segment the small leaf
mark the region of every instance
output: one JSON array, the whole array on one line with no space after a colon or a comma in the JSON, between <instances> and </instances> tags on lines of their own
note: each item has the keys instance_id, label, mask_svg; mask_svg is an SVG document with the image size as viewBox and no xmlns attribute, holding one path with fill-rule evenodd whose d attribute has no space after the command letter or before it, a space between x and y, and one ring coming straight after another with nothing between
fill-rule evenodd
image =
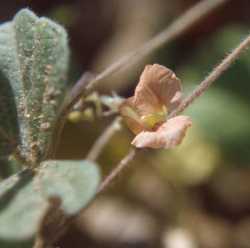
<instances>
[{"instance_id":1,"label":"small leaf","mask_svg":"<svg viewBox=\"0 0 250 248\"><path fill-rule=\"evenodd\" d=\"M40 173L39 173L41 185L41 192L49 197L56 196L60 197L63 201L62 202L62 208L64 212L70 215L76 213L83 207L91 200L95 193L100 179L98 170L96 165L91 162L87 161L54 161L52 160L43 162Z\"/></svg>"},{"instance_id":2,"label":"small leaf","mask_svg":"<svg viewBox=\"0 0 250 248\"><path fill-rule=\"evenodd\" d=\"M29 169L27 169L18 174L11 177L0 184L0 240L23 240L31 238L38 229L41 219L49 205L48 200L52 197L59 197L61 201L61 208L66 215L73 215L86 206L95 195L100 178L97 166L91 162L82 160L84 161L46 161L42 163L38 173L34 177Z\"/></svg>"},{"instance_id":3,"label":"small leaf","mask_svg":"<svg viewBox=\"0 0 250 248\"><path fill-rule=\"evenodd\" d=\"M44 159L51 139L53 129L55 125L56 115L64 95L67 69L68 65L68 55L67 36L63 28L51 21L45 18L39 18L28 10L21 10L14 18L14 20L0 26L0 69L3 75L8 79L12 89L15 100L17 112L20 136L20 146L22 155L30 162L34 164Z\"/></svg>"}]
</instances>

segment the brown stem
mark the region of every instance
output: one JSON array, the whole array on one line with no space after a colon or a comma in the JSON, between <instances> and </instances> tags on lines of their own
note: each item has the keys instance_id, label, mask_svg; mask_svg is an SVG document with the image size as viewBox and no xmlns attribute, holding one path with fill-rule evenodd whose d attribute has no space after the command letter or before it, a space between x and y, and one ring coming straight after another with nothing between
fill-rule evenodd
<instances>
[{"instance_id":1,"label":"brown stem","mask_svg":"<svg viewBox=\"0 0 250 248\"><path fill-rule=\"evenodd\" d=\"M214 69L196 88L179 106L178 108L169 115L168 119L173 117L182 112L197 98L203 94L213 82L221 76L232 64L236 59L240 57L241 53L245 50L250 46L250 36L248 36L245 40L240 43L240 45L235 48L218 66L214 68ZM128 167L128 163L132 161L136 155L136 154L138 150L133 149L126 155L104 180L99 189L98 192L102 192L105 188L107 188L116 176L120 174L122 170Z\"/></svg>"},{"instance_id":2,"label":"brown stem","mask_svg":"<svg viewBox=\"0 0 250 248\"><path fill-rule=\"evenodd\" d=\"M79 92L81 92L86 88L89 83L95 79L95 75L90 72L84 72L80 78L73 87L70 91L70 92L66 98L66 100L62 109L62 115L66 115L71 109L74 106L70 104L72 103L70 102L74 101L73 99L77 98L79 94ZM79 98L78 99L79 101Z\"/></svg>"},{"instance_id":3,"label":"brown stem","mask_svg":"<svg viewBox=\"0 0 250 248\"><path fill-rule=\"evenodd\" d=\"M86 158L89 160L95 161L98 157L102 151L105 146L108 142L119 129L120 131L120 125L121 117L118 117L114 119L114 120L103 132L95 142L91 149Z\"/></svg>"},{"instance_id":4,"label":"brown stem","mask_svg":"<svg viewBox=\"0 0 250 248\"><path fill-rule=\"evenodd\" d=\"M178 108L169 115L169 118L173 117L182 112L197 98L203 94L211 85L211 84L223 74L240 56L243 51L247 49L250 45L250 34L246 39L241 42L239 46L238 46L227 56L224 59L219 65L215 67L211 73L202 81L188 97L186 97L178 107Z\"/></svg>"},{"instance_id":5,"label":"brown stem","mask_svg":"<svg viewBox=\"0 0 250 248\"><path fill-rule=\"evenodd\" d=\"M58 126L56 130L55 136L56 144L53 144L48 156L53 158L56 150L57 145L59 142L61 132L65 124L67 115L76 102L83 96L87 95L103 80L107 78L113 74L125 69L130 66L131 67L137 62L143 59L160 47L175 39L179 36L183 34L198 21L206 16L215 9L228 1L229 0L205 0L198 3L192 7L183 14L165 29L160 33L146 43L141 47L119 59L119 60L112 64L97 76L92 78L93 74L91 77L86 77L86 73L79 79L71 91L71 95L70 96L63 107L58 119Z\"/></svg>"},{"instance_id":6,"label":"brown stem","mask_svg":"<svg viewBox=\"0 0 250 248\"><path fill-rule=\"evenodd\" d=\"M54 142L51 144L48 150L47 159L51 158L53 159L55 155L55 153L60 142L61 135L66 121L66 117L70 110L71 110L71 106L69 109L69 103L73 101L71 100L76 98L78 94L78 92L88 85L89 82L94 78L94 74L93 74L89 72L85 72L80 78L67 96L63 105L60 113L58 117L57 123L53 137Z\"/></svg>"},{"instance_id":7,"label":"brown stem","mask_svg":"<svg viewBox=\"0 0 250 248\"><path fill-rule=\"evenodd\" d=\"M137 62L141 60L150 54L157 49L181 35L185 33L189 28L202 18L206 16L216 8L229 0L204 0L195 5L188 10L171 24L167 28L143 45L134 51L119 59L119 60L112 64L101 73L95 77L87 84L81 84L81 80L79 80L76 86L78 92L75 92L74 97L67 104L64 109L62 114L67 114L74 104L83 96L88 94L103 80L115 73L129 66L133 66Z\"/></svg>"},{"instance_id":8,"label":"brown stem","mask_svg":"<svg viewBox=\"0 0 250 248\"><path fill-rule=\"evenodd\" d=\"M65 124L67 115L76 102L83 96L85 96L91 92L101 81L107 78L113 74L129 66L133 66L137 62L143 59L153 52L157 49L175 39L184 33L197 22L203 18L204 18L215 9L228 1L229 0L205 0L198 3L189 9L179 17L160 33L143 45L132 52L119 59L119 60L112 64L101 73L93 78L87 77L85 72L73 88L70 96L66 101L58 118L56 131L54 136L55 144L52 144L50 151L47 158L53 158L56 150L57 144L59 143L60 135Z\"/></svg>"},{"instance_id":9,"label":"brown stem","mask_svg":"<svg viewBox=\"0 0 250 248\"><path fill-rule=\"evenodd\" d=\"M126 68L126 66L131 66L165 44L171 41L179 36L185 32L193 25L202 18L206 16L216 8L229 0L205 0L200 2L188 10L168 27L159 34L142 46L133 52L123 57L94 78L83 84L80 79L77 84L73 89L71 96L64 106L62 110L58 119L58 126L57 130L61 131L65 123L66 117L69 112L74 105L81 97L90 93L102 80L119 71ZM124 157L111 173L103 182L100 186L98 193L102 192L113 180L122 170L128 166L130 161L132 161L137 153L137 150L131 149L129 153ZM62 234L62 232L55 232L55 236L54 239L57 240ZM64 233L67 228L69 224L65 224L64 229Z\"/></svg>"},{"instance_id":10,"label":"brown stem","mask_svg":"<svg viewBox=\"0 0 250 248\"><path fill-rule=\"evenodd\" d=\"M136 151L137 151L136 149L132 148L128 154L117 164L111 172L104 180L101 184L97 192L98 193L102 192L113 180L116 177L125 169L134 158L137 153Z\"/></svg>"}]
</instances>

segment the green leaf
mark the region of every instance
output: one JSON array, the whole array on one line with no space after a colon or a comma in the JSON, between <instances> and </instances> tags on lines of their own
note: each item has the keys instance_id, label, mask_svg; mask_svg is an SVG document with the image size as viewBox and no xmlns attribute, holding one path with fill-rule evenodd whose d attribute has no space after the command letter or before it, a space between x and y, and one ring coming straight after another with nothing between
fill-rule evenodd
<instances>
[{"instance_id":1,"label":"green leaf","mask_svg":"<svg viewBox=\"0 0 250 248\"><path fill-rule=\"evenodd\" d=\"M59 197L61 201L60 207L66 215L74 215L88 204L95 194L100 180L98 168L94 163L87 161L54 161L50 160L42 163L38 173L34 176L29 169L27 169L18 174L11 177L0 184L0 240L23 240L31 238L38 229L41 219L49 205L48 200L53 197Z\"/></svg>"},{"instance_id":2,"label":"green leaf","mask_svg":"<svg viewBox=\"0 0 250 248\"><path fill-rule=\"evenodd\" d=\"M18 119L20 138L20 146L22 155L31 163L36 164L40 161L45 158L52 135L53 129L55 126L56 116L64 95L67 70L68 66L68 55L67 36L65 30L57 24L45 18L39 18L30 11L25 9L17 13L12 22L6 23L0 26L0 69L3 75L8 79L11 86L16 105Z\"/></svg>"},{"instance_id":3,"label":"green leaf","mask_svg":"<svg viewBox=\"0 0 250 248\"><path fill-rule=\"evenodd\" d=\"M3 77L4 76L0 74L0 161L6 158L11 152L15 147L18 141L18 133L17 116L14 99L12 91L7 79Z\"/></svg>"}]
</instances>

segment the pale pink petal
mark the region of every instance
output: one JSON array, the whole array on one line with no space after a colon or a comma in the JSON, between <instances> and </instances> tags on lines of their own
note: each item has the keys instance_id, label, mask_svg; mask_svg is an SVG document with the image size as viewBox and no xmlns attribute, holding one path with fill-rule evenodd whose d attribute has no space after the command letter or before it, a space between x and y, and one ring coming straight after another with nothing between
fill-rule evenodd
<instances>
[{"instance_id":1,"label":"pale pink petal","mask_svg":"<svg viewBox=\"0 0 250 248\"><path fill-rule=\"evenodd\" d=\"M131 144L137 147L138 148L165 148L167 149L172 148L180 144L182 141L184 137L188 127L190 127L192 124L190 117L186 116L178 116L170 119L159 127L156 131L143 131L137 135L134 139Z\"/></svg>"},{"instance_id":2,"label":"pale pink petal","mask_svg":"<svg viewBox=\"0 0 250 248\"><path fill-rule=\"evenodd\" d=\"M178 79L173 71L161 65L154 64L152 65L147 65L142 73L138 84L135 90L134 99L134 104L138 110L141 115L150 114L159 111L164 104L170 112L176 105L177 101L179 101L181 96L181 84L179 79Z\"/></svg>"},{"instance_id":3,"label":"pale pink petal","mask_svg":"<svg viewBox=\"0 0 250 248\"><path fill-rule=\"evenodd\" d=\"M125 122L131 131L135 134L137 134L144 130L144 127L136 108L134 107L133 102L133 97L130 97L127 99L120 105L119 110Z\"/></svg>"}]
</instances>

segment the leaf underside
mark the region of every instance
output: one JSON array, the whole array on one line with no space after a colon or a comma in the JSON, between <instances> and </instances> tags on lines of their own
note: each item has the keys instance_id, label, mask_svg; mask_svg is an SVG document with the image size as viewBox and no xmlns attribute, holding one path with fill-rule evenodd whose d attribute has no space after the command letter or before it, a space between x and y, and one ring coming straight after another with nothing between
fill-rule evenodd
<instances>
[{"instance_id":1,"label":"leaf underside","mask_svg":"<svg viewBox=\"0 0 250 248\"><path fill-rule=\"evenodd\" d=\"M25 240L31 238L38 229L41 219L49 205L48 199L56 197L60 198L61 202L60 207L66 215L73 215L85 207L94 196L96 192L100 179L98 168L94 163L87 161L52 161L43 162L39 171L35 176L31 173L31 170L27 169L11 177L0 184L0 245L2 240L6 241Z\"/></svg>"}]
</instances>

